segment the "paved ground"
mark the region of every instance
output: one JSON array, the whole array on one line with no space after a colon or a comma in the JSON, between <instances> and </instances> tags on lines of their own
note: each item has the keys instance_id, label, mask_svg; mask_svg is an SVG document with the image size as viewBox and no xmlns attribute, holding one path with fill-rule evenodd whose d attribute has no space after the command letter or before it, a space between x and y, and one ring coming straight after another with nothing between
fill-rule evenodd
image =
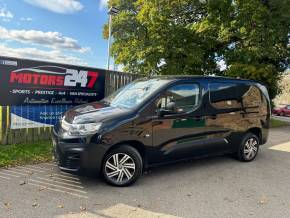
<instances>
[{"instance_id":1,"label":"paved ground","mask_svg":"<svg viewBox=\"0 0 290 218\"><path fill-rule=\"evenodd\" d=\"M103 218L114 217L191 217L290 217L290 127L272 130L269 142L262 147L256 161L249 163L241 163L230 157L217 157L177 164L153 169L142 177L134 186L125 188L116 188L108 186L96 178L79 177L60 172L52 163L41 164L0 170L0 217L61 217L99 217Z\"/></svg>"}]
</instances>

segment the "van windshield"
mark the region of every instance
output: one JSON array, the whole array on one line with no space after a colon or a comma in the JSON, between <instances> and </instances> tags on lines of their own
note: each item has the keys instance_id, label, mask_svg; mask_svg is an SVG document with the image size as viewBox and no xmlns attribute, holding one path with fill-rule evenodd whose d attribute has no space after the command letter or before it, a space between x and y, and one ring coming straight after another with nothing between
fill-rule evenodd
<instances>
[{"instance_id":1,"label":"van windshield","mask_svg":"<svg viewBox=\"0 0 290 218\"><path fill-rule=\"evenodd\" d=\"M138 106L150 97L157 89L166 84L171 80L159 79L141 79L143 80L138 80L129 84L118 90L114 93L103 100L106 103L111 105L109 106L117 107L134 108Z\"/></svg>"}]
</instances>

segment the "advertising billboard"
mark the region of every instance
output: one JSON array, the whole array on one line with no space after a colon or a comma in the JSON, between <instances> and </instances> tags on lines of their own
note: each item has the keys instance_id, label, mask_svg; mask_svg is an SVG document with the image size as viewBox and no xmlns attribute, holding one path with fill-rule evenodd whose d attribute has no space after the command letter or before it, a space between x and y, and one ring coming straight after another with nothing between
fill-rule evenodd
<instances>
[{"instance_id":1,"label":"advertising billboard","mask_svg":"<svg viewBox=\"0 0 290 218\"><path fill-rule=\"evenodd\" d=\"M64 111L73 106L100 100L104 98L105 90L105 70L93 68L62 64L6 57L0 56L0 106L10 106L11 120L11 129L28 128L42 127L54 125Z\"/></svg>"},{"instance_id":2,"label":"advertising billboard","mask_svg":"<svg viewBox=\"0 0 290 218\"><path fill-rule=\"evenodd\" d=\"M63 104L76 105L98 100L102 99L104 95L105 70L83 67L36 61L12 58L2 57L0 55L0 93L0 105L5 106L14 105L52 105Z\"/></svg>"}]
</instances>

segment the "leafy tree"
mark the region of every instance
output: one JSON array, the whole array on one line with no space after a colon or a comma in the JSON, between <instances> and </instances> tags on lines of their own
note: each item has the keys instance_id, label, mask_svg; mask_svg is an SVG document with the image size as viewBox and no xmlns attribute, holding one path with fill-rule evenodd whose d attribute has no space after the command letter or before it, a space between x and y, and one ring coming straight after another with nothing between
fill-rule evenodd
<instances>
[{"instance_id":1,"label":"leafy tree","mask_svg":"<svg viewBox=\"0 0 290 218\"><path fill-rule=\"evenodd\" d=\"M227 68L219 74L230 76L253 79L263 82L268 85L270 93L270 97L273 98L280 92L278 84L281 74L287 67L290 51L288 46L289 40L288 34L290 31L290 0L284 0L276 1L272 0L238 0L234 1L209 1L208 6L208 16L202 22L192 25L193 30L197 30L201 28L205 37L214 37L224 45L221 49L216 50L217 54L225 61Z\"/></svg>"},{"instance_id":2,"label":"leafy tree","mask_svg":"<svg viewBox=\"0 0 290 218\"><path fill-rule=\"evenodd\" d=\"M271 99L279 92L278 82L281 74L289 65L290 50L287 46L289 42L290 24L290 0L284 0L109 0L109 7L114 6L120 9L120 13L113 18L113 32L114 40L112 48L112 54L115 58L116 63L124 65L126 71L134 73L147 74L212 74L260 80L269 86ZM104 36L107 36L107 24L104 28ZM221 70L220 63L224 63Z\"/></svg>"}]
</instances>

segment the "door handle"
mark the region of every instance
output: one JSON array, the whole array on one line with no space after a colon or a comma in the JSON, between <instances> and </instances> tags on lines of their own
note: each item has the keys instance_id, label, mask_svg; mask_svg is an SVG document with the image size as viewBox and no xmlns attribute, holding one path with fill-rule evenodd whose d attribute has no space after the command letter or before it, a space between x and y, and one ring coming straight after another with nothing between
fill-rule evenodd
<instances>
[{"instance_id":1,"label":"door handle","mask_svg":"<svg viewBox=\"0 0 290 218\"><path fill-rule=\"evenodd\" d=\"M201 121L202 119L202 117L201 116L197 116L193 118L196 120L194 121Z\"/></svg>"}]
</instances>

